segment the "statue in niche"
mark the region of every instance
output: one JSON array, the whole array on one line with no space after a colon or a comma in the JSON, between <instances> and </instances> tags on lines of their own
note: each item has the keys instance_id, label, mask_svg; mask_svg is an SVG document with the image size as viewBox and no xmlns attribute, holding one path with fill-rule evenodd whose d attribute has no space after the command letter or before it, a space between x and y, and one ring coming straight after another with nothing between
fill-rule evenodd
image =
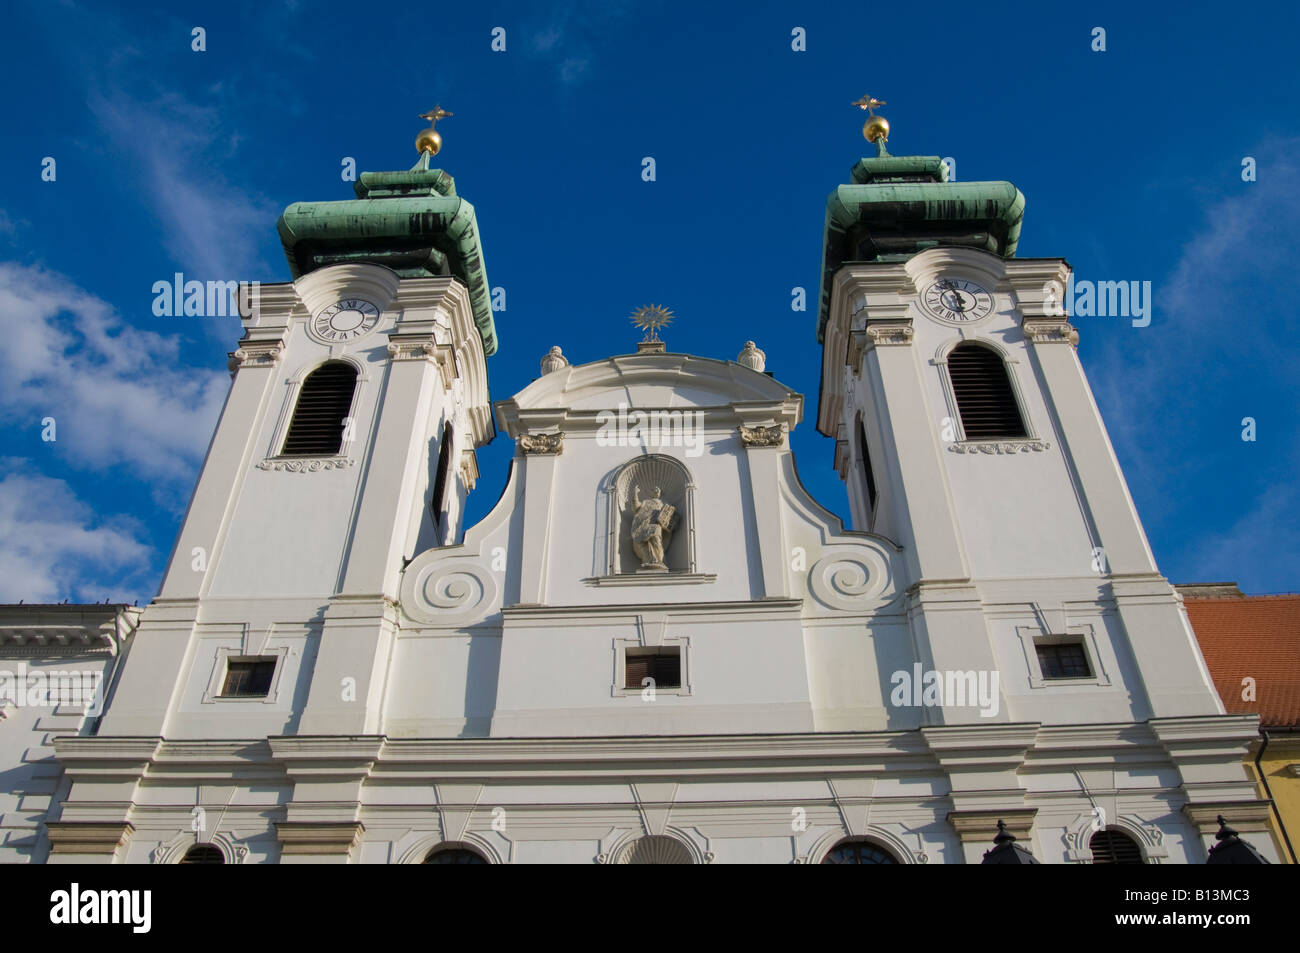
<instances>
[{"instance_id":1,"label":"statue in niche","mask_svg":"<svg viewBox=\"0 0 1300 953\"><path fill-rule=\"evenodd\" d=\"M635 554L641 561L640 571L653 572L665 572L669 570L664 561L664 556L677 522L677 508L661 499L661 488L655 486L653 495L642 499L639 485L634 488L631 528L631 540Z\"/></svg>"}]
</instances>

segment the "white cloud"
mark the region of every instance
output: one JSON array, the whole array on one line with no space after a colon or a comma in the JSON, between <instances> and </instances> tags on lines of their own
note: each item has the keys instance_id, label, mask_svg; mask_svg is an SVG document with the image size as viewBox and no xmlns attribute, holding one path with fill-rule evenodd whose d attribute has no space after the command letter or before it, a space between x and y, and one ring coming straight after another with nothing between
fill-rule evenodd
<instances>
[{"instance_id":1,"label":"white cloud","mask_svg":"<svg viewBox=\"0 0 1300 953\"><path fill-rule=\"evenodd\" d=\"M63 276L32 266L0 262L0 322L7 344L0 352L0 419L38 432L44 417L54 417L56 439L52 447L78 466L96 468L128 465L141 476L170 481L190 481L203 457L230 382L227 374L213 370L198 370L179 364L179 339L126 325L107 303L78 288Z\"/></svg>"},{"instance_id":2,"label":"white cloud","mask_svg":"<svg viewBox=\"0 0 1300 953\"><path fill-rule=\"evenodd\" d=\"M148 589L152 549L141 540L137 525L122 518L99 520L63 480L13 470L0 478L0 540L0 602L55 602L66 598L80 602L121 601L135 598ZM0 461L7 469L14 461Z\"/></svg>"},{"instance_id":3,"label":"white cloud","mask_svg":"<svg viewBox=\"0 0 1300 953\"><path fill-rule=\"evenodd\" d=\"M115 90L106 95L92 93L88 104L117 152L133 157L145 173L145 201L156 209L172 256L187 276L204 280L258 280L265 274L258 237L270 237L279 209L269 201L249 195L229 183L209 159L228 158L238 139L234 131L224 128L221 110L196 104L168 91L147 102Z\"/></svg>"}]
</instances>

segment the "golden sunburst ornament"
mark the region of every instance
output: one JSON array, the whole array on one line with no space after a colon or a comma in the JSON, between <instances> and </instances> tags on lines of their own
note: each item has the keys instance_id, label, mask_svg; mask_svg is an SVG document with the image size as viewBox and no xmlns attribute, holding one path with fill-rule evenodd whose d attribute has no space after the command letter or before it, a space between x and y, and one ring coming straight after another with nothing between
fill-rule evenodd
<instances>
[{"instance_id":1,"label":"golden sunburst ornament","mask_svg":"<svg viewBox=\"0 0 1300 953\"><path fill-rule=\"evenodd\" d=\"M671 310L658 305L652 305L639 307L631 316L631 320L634 325L646 332L641 343L662 343L657 333L659 329L671 323L674 316Z\"/></svg>"}]
</instances>

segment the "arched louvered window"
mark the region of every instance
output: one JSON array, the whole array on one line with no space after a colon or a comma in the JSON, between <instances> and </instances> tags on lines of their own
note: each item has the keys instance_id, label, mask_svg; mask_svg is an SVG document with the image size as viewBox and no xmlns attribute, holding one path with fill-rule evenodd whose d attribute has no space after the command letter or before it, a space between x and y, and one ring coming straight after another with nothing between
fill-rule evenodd
<instances>
[{"instance_id":1,"label":"arched louvered window","mask_svg":"<svg viewBox=\"0 0 1300 953\"><path fill-rule=\"evenodd\" d=\"M438 847L429 853L422 863L427 864L486 864L487 860L475 851L458 847Z\"/></svg>"},{"instance_id":2,"label":"arched louvered window","mask_svg":"<svg viewBox=\"0 0 1300 953\"><path fill-rule=\"evenodd\" d=\"M877 496L877 486L874 475L865 429L860 415L857 422L858 457L864 486L864 490L868 512L866 516L869 521Z\"/></svg>"},{"instance_id":3,"label":"arched louvered window","mask_svg":"<svg viewBox=\"0 0 1300 953\"><path fill-rule=\"evenodd\" d=\"M219 848L209 844L197 844L189 848L179 863L183 864L225 864L224 856Z\"/></svg>"},{"instance_id":4,"label":"arched louvered window","mask_svg":"<svg viewBox=\"0 0 1300 953\"><path fill-rule=\"evenodd\" d=\"M1140 848L1136 842L1124 832L1112 829L1106 829L1095 832L1089 843L1093 856L1093 862L1097 864L1143 864L1144 862Z\"/></svg>"},{"instance_id":5,"label":"arched louvered window","mask_svg":"<svg viewBox=\"0 0 1300 953\"><path fill-rule=\"evenodd\" d=\"M444 427L440 449L433 493L430 504L435 524L441 526L444 514L448 489L450 482L450 467L455 435L451 424L447 423Z\"/></svg>"},{"instance_id":6,"label":"arched louvered window","mask_svg":"<svg viewBox=\"0 0 1300 953\"><path fill-rule=\"evenodd\" d=\"M1001 356L992 349L973 342L966 342L955 347L948 355L947 366L965 437L969 440L1014 438L1023 438L1027 435L1007 369Z\"/></svg>"},{"instance_id":7,"label":"arched louvered window","mask_svg":"<svg viewBox=\"0 0 1300 953\"><path fill-rule=\"evenodd\" d=\"M898 864L897 859L887 851L871 842L858 840L842 842L833 848L821 862L824 864Z\"/></svg>"},{"instance_id":8,"label":"arched louvered window","mask_svg":"<svg viewBox=\"0 0 1300 953\"><path fill-rule=\"evenodd\" d=\"M350 364L338 360L323 364L307 376L301 387L296 405L282 451L284 456L312 456L338 454L341 450L348 416L351 410L358 371Z\"/></svg>"}]
</instances>

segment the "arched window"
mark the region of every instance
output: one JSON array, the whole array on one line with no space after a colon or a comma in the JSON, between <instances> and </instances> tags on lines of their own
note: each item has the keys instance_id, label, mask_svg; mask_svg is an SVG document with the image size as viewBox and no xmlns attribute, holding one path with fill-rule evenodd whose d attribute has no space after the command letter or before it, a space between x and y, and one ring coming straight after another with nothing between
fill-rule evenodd
<instances>
[{"instance_id":1,"label":"arched window","mask_svg":"<svg viewBox=\"0 0 1300 953\"><path fill-rule=\"evenodd\" d=\"M463 847L456 847L440 846L435 848L427 855L422 863L427 864L486 864L487 860L477 852Z\"/></svg>"},{"instance_id":2,"label":"arched window","mask_svg":"<svg viewBox=\"0 0 1300 953\"><path fill-rule=\"evenodd\" d=\"M1111 829L1103 829L1095 833L1090 840L1089 845L1092 851L1094 864L1144 864L1140 847L1134 840L1122 831Z\"/></svg>"},{"instance_id":3,"label":"arched window","mask_svg":"<svg viewBox=\"0 0 1300 953\"><path fill-rule=\"evenodd\" d=\"M220 849L210 844L196 844L187 850L185 854L179 862L181 864L225 864L225 859Z\"/></svg>"},{"instance_id":4,"label":"arched window","mask_svg":"<svg viewBox=\"0 0 1300 953\"><path fill-rule=\"evenodd\" d=\"M960 416L965 438L969 440L1015 438L1024 438L1027 434L1007 369L1001 356L990 348L974 342L965 342L952 349L947 358L947 369Z\"/></svg>"},{"instance_id":5,"label":"arched window","mask_svg":"<svg viewBox=\"0 0 1300 953\"><path fill-rule=\"evenodd\" d=\"M843 841L829 851L823 860L822 864L897 864L898 862L892 854L873 843L861 840Z\"/></svg>"},{"instance_id":6,"label":"arched window","mask_svg":"<svg viewBox=\"0 0 1300 953\"><path fill-rule=\"evenodd\" d=\"M694 863L691 854L687 847L675 838L664 835L649 835L637 839L622 850L618 859L618 864L657 864L661 865L674 864L682 865Z\"/></svg>"},{"instance_id":7,"label":"arched window","mask_svg":"<svg viewBox=\"0 0 1300 953\"><path fill-rule=\"evenodd\" d=\"M863 486L867 509L866 520L870 520L877 496L877 487L872 466L865 428L859 414L857 422L858 459L863 481Z\"/></svg>"},{"instance_id":8,"label":"arched window","mask_svg":"<svg viewBox=\"0 0 1300 953\"><path fill-rule=\"evenodd\" d=\"M450 466L455 434L451 423L446 423L443 431L434 486L430 504L435 526L441 527L445 509L447 492L450 482Z\"/></svg>"},{"instance_id":9,"label":"arched window","mask_svg":"<svg viewBox=\"0 0 1300 953\"><path fill-rule=\"evenodd\" d=\"M338 454L341 450L347 419L351 410L358 372L353 365L342 361L330 361L317 368L303 382L282 451L284 456L310 456Z\"/></svg>"}]
</instances>

